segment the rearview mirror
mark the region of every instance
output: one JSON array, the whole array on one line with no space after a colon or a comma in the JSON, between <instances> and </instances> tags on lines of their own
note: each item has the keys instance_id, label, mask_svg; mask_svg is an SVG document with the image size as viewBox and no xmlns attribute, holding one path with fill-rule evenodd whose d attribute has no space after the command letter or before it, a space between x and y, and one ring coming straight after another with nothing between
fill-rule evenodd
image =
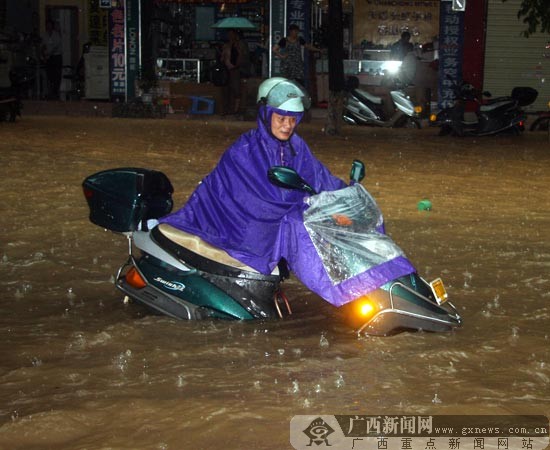
<instances>
[{"instance_id":1,"label":"rearview mirror","mask_svg":"<svg viewBox=\"0 0 550 450\"><path fill-rule=\"evenodd\" d=\"M352 164L351 170L350 173L350 180L354 183L358 183L363 180L363 179L365 175L365 166L363 162L359 160L354 160Z\"/></svg>"},{"instance_id":2,"label":"rearview mirror","mask_svg":"<svg viewBox=\"0 0 550 450\"><path fill-rule=\"evenodd\" d=\"M310 194L315 195L316 193L314 189L304 180L300 176L295 170L284 166L273 166L268 171L268 177L271 183L282 188L301 190Z\"/></svg>"}]
</instances>

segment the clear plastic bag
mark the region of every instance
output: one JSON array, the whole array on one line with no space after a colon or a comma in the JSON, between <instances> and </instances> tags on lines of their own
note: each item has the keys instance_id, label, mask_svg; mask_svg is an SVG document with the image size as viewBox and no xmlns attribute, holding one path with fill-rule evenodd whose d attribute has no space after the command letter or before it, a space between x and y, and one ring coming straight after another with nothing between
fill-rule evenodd
<instances>
[{"instance_id":1,"label":"clear plastic bag","mask_svg":"<svg viewBox=\"0 0 550 450\"><path fill-rule=\"evenodd\" d=\"M403 252L384 232L383 217L375 201L365 188L360 183L340 190L323 192L308 199L309 208L304 212L304 225L309 235L331 281L335 285L391 260L399 256L403 256Z\"/></svg>"}]
</instances>

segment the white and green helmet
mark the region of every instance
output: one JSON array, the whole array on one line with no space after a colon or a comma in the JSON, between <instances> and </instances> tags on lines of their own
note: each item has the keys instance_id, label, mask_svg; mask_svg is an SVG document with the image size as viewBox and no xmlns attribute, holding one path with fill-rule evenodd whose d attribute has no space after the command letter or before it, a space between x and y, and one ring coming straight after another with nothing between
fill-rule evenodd
<instances>
[{"instance_id":1,"label":"white and green helmet","mask_svg":"<svg viewBox=\"0 0 550 450\"><path fill-rule=\"evenodd\" d=\"M261 102L278 109L286 111L299 113L310 108L311 102L310 98L306 91L297 83L283 77L272 77L262 82L258 88L257 103Z\"/></svg>"}]
</instances>

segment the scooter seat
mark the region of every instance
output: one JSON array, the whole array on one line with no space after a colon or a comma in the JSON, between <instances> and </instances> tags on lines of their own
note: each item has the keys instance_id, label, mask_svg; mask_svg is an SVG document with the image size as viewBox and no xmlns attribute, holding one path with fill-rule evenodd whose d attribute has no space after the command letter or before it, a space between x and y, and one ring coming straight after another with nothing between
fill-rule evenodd
<instances>
[{"instance_id":1,"label":"scooter seat","mask_svg":"<svg viewBox=\"0 0 550 450\"><path fill-rule=\"evenodd\" d=\"M180 246L185 248L203 257L237 269L255 273L259 273L258 271L234 258L225 251L210 244L203 240L199 237L191 234L165 223L160 223L157 228L166 238ZM272 274L277 276L278 272L278 267L276 267Z\"/></svg>"},{"instance_id":2,"label":"scooter seat","mask_svg":"<svg viewBox=\"0 0 550 450\"><path fill-rule=\"evenodd\" d=\"M369 101L375 104L380 105L382 104L383 100L382 98L373 95L366 91L359 89L354 89L352 92L356 97L363 101Z\"/></svg>"},{"instance_id":3,"label":"scooter seat","mask_svg":"<svg viewBox=\"0 0 550 450\"><path fill-rule=\"evenodd\" d=\"M506 98L494 99L485 104L480 105L480 112L489 112L504 107L513 107L516 103L514 99L508 97Z\"/></svg>"}]
</instances>

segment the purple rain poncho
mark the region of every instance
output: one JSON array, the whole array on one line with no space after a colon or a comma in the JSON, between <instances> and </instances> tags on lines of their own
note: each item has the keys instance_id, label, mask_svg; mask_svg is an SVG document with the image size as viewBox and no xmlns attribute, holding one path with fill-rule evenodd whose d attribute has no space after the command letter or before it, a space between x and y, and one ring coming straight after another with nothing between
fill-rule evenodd
<instances>
[{"instance_id":1,"label":"purple rain poncho","mask_svg":"<svg viewBox=\"0 0 550 450\"><path fill-rule=\"evenodd\" d=\"M207 242L224 250L233 257L264 274L270 274L281 259L285 258L291 271L310 289L334 305L339 306L356 298L359 291L364 294L375 289L390 280L414 271L410 263L393 265L386 262L380 273L373 269L336 286L331 281L303 223L303 213L308 207L305 201L308 195L300 191L281 188L270 183L267 176L268 168L277 165L284 165L295 169L317 192L338 190L347 186L343 181L333 176L325 166L313 156L305 141L294 133L288 141L280 141L272 135L266 124L270 124L272 112L284 113L269 106L261 106L258 115L257 128L244 134L224 153L215 169L200 183L187 202L181 209L161 219L160 223L166 223L200 237ZM287 115L295 115L298 123L303 114L283 112Z\"/></svg>"}]
</instances>

